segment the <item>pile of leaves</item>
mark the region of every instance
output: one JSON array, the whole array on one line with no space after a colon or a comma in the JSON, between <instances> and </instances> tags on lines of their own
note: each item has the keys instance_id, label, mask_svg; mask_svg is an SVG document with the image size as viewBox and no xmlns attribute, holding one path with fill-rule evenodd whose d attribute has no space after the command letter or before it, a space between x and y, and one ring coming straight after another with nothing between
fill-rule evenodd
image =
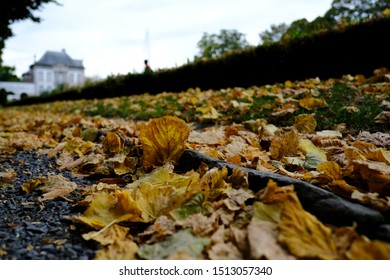
<instances>
[{"instance_id":1,"label":"pile of leaves","mask_svg":"<svg viewBox=\"0 0 390 280\"><path fill-rule=\"evenodd\" d=\"M101 100L63 102L2 109L0 113L0 152L10 154L23 150L36 150L56 160L58 170L71 170L74 175L94 178L97 183L81 187L62 176L34 177L21 187L25 192L42 191L41 203L53 199L67 199L68 194L75 192L83 199L75 202L75 206L84 208L83 215L69 217L74 223L73 229L79 231L83 238L100 244L100 250L95 253L97 259L390 259L390 243L370 239L354 230L357 226L339 227L323 223L303 208L292 186L279 186L271 179L256 193L249 188L247 174L237 167L230 173L224 168L210 168L204 165L188 172L181 172L176 169L178 161L185 149L192 149L222 160L261 171L276 173L306 181L348 199L386 213L390 210L390 84L387 80L389 73L386 69L379 69L369 80L360 75L322 81L318 79L248 88L236 88L217 91L194 89L179 93L162 93L156 96L142 95ZM0 174L0 181L13 182L15 175L13 169Z\"/></svg>"}]
</instances>

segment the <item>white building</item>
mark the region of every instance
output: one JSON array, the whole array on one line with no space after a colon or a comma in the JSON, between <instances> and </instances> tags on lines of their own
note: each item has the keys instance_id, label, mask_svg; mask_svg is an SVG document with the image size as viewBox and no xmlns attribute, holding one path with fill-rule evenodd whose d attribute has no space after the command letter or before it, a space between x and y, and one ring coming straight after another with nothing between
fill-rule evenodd
<instances>
[{"instance_id":1,"label":"white building","mask_svg":"<svg viewBox=\"0 0 390 280\"><path fill-rule=\"evenodd\" d=\"M84 82L84 66L81 60L72 59L63 49L61 52L52 51L48 51L36 62L30 66L30 69L27 73L23 74L23 80L27 82L33 82L36 88L36 92L40 94L44 92L49 92L62 86L68 86L72 87L77 86L81 86Z\"/></svg>"}]
</instances>

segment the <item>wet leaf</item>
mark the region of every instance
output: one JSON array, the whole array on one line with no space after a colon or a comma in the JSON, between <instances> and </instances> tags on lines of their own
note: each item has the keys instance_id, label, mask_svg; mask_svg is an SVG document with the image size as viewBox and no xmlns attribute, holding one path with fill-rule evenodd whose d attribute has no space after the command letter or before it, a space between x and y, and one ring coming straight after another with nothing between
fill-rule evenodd
<instances>
[{"instance_id":1,"label":"wet leaf","mask_svg":"<svg viewBox=\"0 0 390 280\"><path fill-rule=\"evenodd\" d=\"M184 151L186 147L186 143L190 131L186 123L182 120L175 117L169 116L152 120L146 125L142 127L139 135L139 139L142 144L144 155L143 165L147 168L154 166L160 166L166 163L176 163L176 162Z\"/></svg>"}]
</instances>

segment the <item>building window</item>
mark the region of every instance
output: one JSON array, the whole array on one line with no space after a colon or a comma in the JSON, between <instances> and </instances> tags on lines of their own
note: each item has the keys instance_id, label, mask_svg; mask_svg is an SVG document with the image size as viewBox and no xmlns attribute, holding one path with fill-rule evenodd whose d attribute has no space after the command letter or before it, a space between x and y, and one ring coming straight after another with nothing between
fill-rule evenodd
<instances>
[{"instance_id":1,"label":"building window","mask_svg":"<svg viewBox=\"0 0 390 280\"><path fill-rule=\"evenodd\" d=\"M43 72L42 71L38 71L37 74L37 78L38 82L42 82L43 80Z\"/></svg>"},{"instance_id":2,"label":"building window","mask_svg":"<svg viewBox=\"0 0 390 280\"><path fill-rule=\"evenodd\" d=\"M46 72L46 81L48 82L52 82L52 73L50 72Z\"/></svg>"}]
</instances>

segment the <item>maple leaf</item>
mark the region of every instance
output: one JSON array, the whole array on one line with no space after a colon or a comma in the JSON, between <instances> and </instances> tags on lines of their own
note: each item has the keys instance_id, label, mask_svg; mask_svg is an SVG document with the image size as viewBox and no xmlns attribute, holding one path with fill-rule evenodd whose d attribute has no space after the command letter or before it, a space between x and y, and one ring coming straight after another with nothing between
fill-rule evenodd
<instances>
[{"instance_id":1,"label":"maple leaf","mask_svg":"<svg viewBox=\"0 0 390 280\"><path fill-rule=\"evenodd\" d=\"M138 138L142 145L144 155L143 164L146 169L153 166L160 166L167 162L176 163L176 162L184 151L186 147L186 143L190 131L186 123L177 117L167 116L165 117L151 120L148 124L142 127Z\"/></svg>"},{"instance_id":2,"label":"maple leaf","mask_svg":"<svg viewBox=\"0 0 390 280\"><path fill-rule=\"evenodd\" d=\"M142 213L143 220L147 222L152 221L162 215L166 215L171 211L185 203L191 196L200 190L199 179L199 174L195 172L191 172L181 175L173 173L171 165L166 165L154 170L148 175L126 186L132 193L134 198L137 202Z\"/></svg>"}]
</instances>

